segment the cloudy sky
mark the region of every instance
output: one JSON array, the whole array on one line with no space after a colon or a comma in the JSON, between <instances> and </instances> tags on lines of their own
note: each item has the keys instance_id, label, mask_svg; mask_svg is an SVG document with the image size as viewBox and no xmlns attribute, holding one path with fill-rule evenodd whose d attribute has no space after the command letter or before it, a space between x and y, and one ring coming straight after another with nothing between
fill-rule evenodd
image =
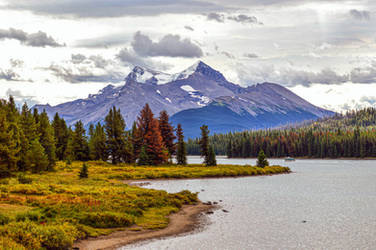
<instances>
[{"instance_id":1,"label":"cloudy sky","mask_svg":"<svg viewBox=\"0 0 376 250\"><path fill-rule=\"evenodd\" d=\"M314 104L334 110L340 111L367 106L376 106L376 2L371 0L310 0L101 0L0 0L0 99L13 95L20 104L25 101L30 105L37 103L49 103L53 105L79 98L84 98L110 83L119 85L135 64L170 73L180 72L200 59L220 71L231 81L244 86L267 81L281 84Z\"/></svg>"}]
</instances>

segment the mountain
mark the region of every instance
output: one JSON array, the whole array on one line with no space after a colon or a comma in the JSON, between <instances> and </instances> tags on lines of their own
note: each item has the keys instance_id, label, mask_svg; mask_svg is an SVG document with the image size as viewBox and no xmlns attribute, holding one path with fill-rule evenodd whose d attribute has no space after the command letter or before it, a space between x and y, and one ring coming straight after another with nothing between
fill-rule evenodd
<instances>
[{"instance_id":1,"label":"mountain","mask_svg":"<svg viewBox=\"0 0 376 250\"><path fill-rule=\"evenodd\" d=\"M226 133L232 131L240 131L250 129L263 129L276 127L308 120L315 120L318 118L331 116L335 113L314 106L285 88L279 85L271 83L262 83L245 89L236 96L231 97L227 96L215 98L210 104L202 108L190 109L179 112L173 115L171 119L174 124L182 123L187 138L197 137L200 133L200 127L203 123L209 126L211 133Z\"/></svg>"},{"instance_id":2,"label":"mountain","mask_svg":"<svg viewBox=\"0 0 376 250\"><path fill-rule=\"evenodd\" d=\"M153 112L157 114L162 110L166 110L172 117L174 124L181 123L186 132L188 137L197 136L199 127L206 122L213 132L224 132L254 128L260 128L271 127L288 123L332 115L332 112L316 107L306 101L280 85L269 83L265 83L245 88L230 82L218 71L200 61L178 74L168 74L137 66L126 76L124 85L117 87L110 85L101 90L98 94L92 95L85 99L80 99L55 106L45 105L39 105L33 106L40 111L45 110L51 118L57 112L71 125L81 119L86 126L91 123L102 122L111 107L115 106L120 109L129 128L132 124L143 106L148 102Z\"/></svg>"}]
</instances>

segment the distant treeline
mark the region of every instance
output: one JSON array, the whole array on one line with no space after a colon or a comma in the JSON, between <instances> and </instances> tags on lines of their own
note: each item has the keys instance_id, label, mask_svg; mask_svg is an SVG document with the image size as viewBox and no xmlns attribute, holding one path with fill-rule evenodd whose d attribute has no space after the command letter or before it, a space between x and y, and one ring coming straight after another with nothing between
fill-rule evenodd
<instances>
[{"instance_id":1,"label":"distant treeline","mask_svg":"<svg viewBox=\"0 0 376 250\"><path fill-rule=\"evenodd\" d=\"M352 157L376 157L376 109L372 108L367 108L357 111L350 111L343 115L338 114L333 117L319 120L318 121L295 128L278 129L272 130L249 131L225 134L217 134L210 137L210 142L214 147L216 154L222 155L226 155L230 158L235 157L257 157L259 151L262 149L268 157L285 157L289 156L296 157L327 158ZM199 149L198 140L188 140L187 147L188 154L195 155L199 155Z\"/></svg>"},{"instance_id":2,"label":"distant treeline","mask_svg":"<svg viewBox=\"0 0 376 250\"><path fill-rule=\"evenodd\" d=\"M186 164L186 153L183 132L180 125L177 130L178 142L175 144L175 130L169 122L169 117L166 111L161 112L159 118L155 118L147 103L130 131L125 131L126 125L119 109L113 107L105 118L103 124L90 125L88 133L84 130L84 124L78 120L73 127L68 127L64 119L56 114L51 123L46 112L39 113L36 109L31 111L25 103L21 110L17 109L13 98L9 97L9 101L0 100L0 178L10 176L13 172L22 171L30 171L36 173L43 171L53 171L56 160L70 162L75 160L80 161L97 160L110 161L114 164L121 163L137 163L141 165L157 165L167 163L173 155L177 155L178 164Z\"/></svg>"}]
</instances>

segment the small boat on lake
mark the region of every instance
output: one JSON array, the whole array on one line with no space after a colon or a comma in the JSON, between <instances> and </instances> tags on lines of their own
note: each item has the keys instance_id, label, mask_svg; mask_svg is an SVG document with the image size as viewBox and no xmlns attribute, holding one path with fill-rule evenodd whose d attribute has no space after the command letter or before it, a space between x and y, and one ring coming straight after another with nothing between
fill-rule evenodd
<instances>
[{"instance_id":1,"label":"small boat on lake","mask_svg":"<svg viewBox=\"0 0 376 250\"><path fill-rule=\"evenodd\" d=\"M295 161L295 158L290 157L288 157L284 159L286 160L284 161Z\"/></svg>"}]
</instances>

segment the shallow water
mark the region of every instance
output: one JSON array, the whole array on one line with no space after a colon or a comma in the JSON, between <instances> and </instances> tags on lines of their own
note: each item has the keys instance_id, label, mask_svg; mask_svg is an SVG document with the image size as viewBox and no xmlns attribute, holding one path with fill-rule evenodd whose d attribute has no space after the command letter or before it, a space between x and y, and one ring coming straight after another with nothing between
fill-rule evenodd
<instances>
[{"instance_id":1,"label":"shallow water","mask_svg":"<svg viewBox=\"0 0 376 250\"><path fill-rule=\"evenodd\" d=\"M199 193L199 198L203 201L217 201L221 200L220 205L230 213L224 213L221 209L208 216L210 223L201 230L191 234L159 240L155 240L128 246L121 249L272 249L376 249L376 161L368 160L297 160L293 162L285 162L281 160L271 160L271 164L278 164L290 167L294 173L286 175L255 177L185 180L153 181L148 188L161 189L171 192L176 192L186 189ZM241 164L255 164L255 160L217 158L218 163ZM196 163L202 160L197 157L189 157L189 163Z\"/></svg>"}]
</instances>

